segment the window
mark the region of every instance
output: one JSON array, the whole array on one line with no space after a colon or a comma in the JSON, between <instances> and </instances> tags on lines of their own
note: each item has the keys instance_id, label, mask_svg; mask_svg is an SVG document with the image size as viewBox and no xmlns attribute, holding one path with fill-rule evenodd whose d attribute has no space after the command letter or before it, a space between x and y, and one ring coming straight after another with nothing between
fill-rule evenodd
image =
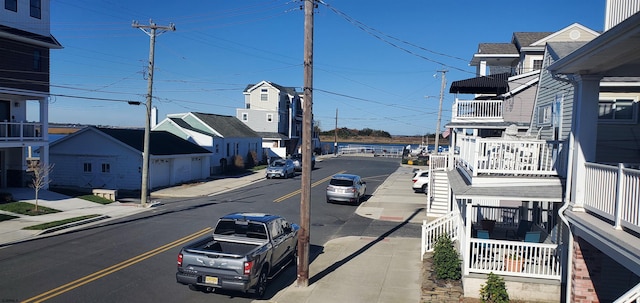
<instances>
[{"instance_id":1,"label":"window","mask_svg":"<svg viewBox=\"0 0 640 303\"><path fill-rule=\"evenodd\" d=\"M552 113L552 105L544 105L546 106L539 107L538 110L538 114L537 121L538 125L549 124L551 123Z\"/></svg>"},{"instance_id":2,"label":"window","mask_svg":"<svg viewBox=\"0 0 640 303\"><path fill-rule=\"evenodd\" d=\"M542 69L543 60L533 60L533 70L538 70Z\"/></svg>"},{"instance_id":3,"label":"window","mask_svg":"<svg viewBox=\"0 0 640 303\"><path fill-rule=\"evenodd\" d=\"M267 122L273 122L273 114L267 114L266 118Z\"/></svg>"},{"instance_id":4,"label":"window","mask_svg":"<svg viewBox=\"0 0 640 303\"><path fill-rule=\"evenodd\" d=\"M36 18L40 19L41 17L41 0L30 0L30 16Z\"/></svg>"},{"instance_id":5,"label":"window","mask_svg":"<svg viewBox=\"0 0 640 303\"><path fill-rule=\"evenodd\" d=\"M215 153L218 154L219 152L219 144L216 144L215 147Z\"/></svg>"},{"instance_id":6,"label":"window","mask_svg":"<svg viewBox=\"0 0 640 303\"><path fill-rule=\"evenodd\" d=\"M268 101L268 90L266 88L262 88L264 89L261 89L261 94L260 92L261 96L260 94L261 101Z\"/></svg>"},{"instance_id":7,"label":"window","mask_svg":"<svg viewBox=\"0 0 640 303\"><path fill-rule=\"evenodd\" d=\"M242 121L248 121L248 113L242 113Z\"/></svg>"},{"instance_id":8,"label":"window","mask_svg":"<svg viewBox=\"0 0 640 303\"><path fill-rule=\"evenodd\" d=\"M5 9L8 10L15 12L17 12L17 0L5 0Z\"/></svg>"},{"instance_id":9,"label":"window","mask_svg":"<svg viewBox=\"0 0 640 303\"><path fill-rule=\"evenodd\" d=\"M598 117L600 122L635 122L637 119L637 103L630 99L615 99L611 100L599 100L599 112Z\"/></svg>"},{"instance_id":10,"label":"window","mask_svg":"<svg viewBox=\"0 0 640 303\"><path fill-rule=\"evenodd\" d=\"M235 146L235 155L239 155L239 143L236 143Z\"/></svg>"},{"instance_id":11,"label":"window","mask_svg":"<svg viewBox=\"0 0 640 303\"><path fill-rule=\"evenodd\" d=\"M108 163L103 163L102 166L102 173L110 173L110 164Z\"/></svg>"},{"instance_id":12,"label":"window","mask_svg":"<svg viewBox=\"0 0 640 303\"><path fill-rule=\"evenodd\" d=\"M227 143L226 146L226 155L227 157L230 156L230 143Z\"/></svg>"},{"instance_id":13,"label":"window","mask_svg":"<svg viewBox=\"0 0 640 303\"><path fill-rule=\"evenodd\" d=\"M84 163L83 166L83 172L88 173L92 171L92 168L91 163Z\"/></svg>"},{"instance_id":14,"label":"window","mask_svg":"<svg viewBox=\"0 0 640 303\"><path fill-rule=\"evenodd\" d=\"M41 71L42 63L42 58L40 50L35 50L33 53L33 70L36 71Z\"/></svg>"}]
</instances>

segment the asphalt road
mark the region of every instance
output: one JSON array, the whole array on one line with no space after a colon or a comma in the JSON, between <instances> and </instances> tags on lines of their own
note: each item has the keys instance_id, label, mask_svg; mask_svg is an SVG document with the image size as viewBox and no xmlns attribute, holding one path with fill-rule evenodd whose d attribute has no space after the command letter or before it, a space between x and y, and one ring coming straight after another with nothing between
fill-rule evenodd
<instances>
[{"instance_id":1,"label":"asphalt road","mask_svg":"<svg viewBox=\"0 0 640 303\"><path fill-rule=\"evenodd\" d=\"M251 297L240 293L226 292L206 293L192 290L175 282L176 258L181 246L210 232L217 219L225 214L238 211L265 212L282 215L293 223L299 222L300 188L300 174L294 178L264 180L243 188L215 196L184 199L166 199L152 211L61 235L25 242L0 249L0 302L251 302ZM327 204L325 200L325 189L331 175L341 172L361 175L367 183L367 195L371 194L399 165L399 159L338 157L319 162L312 174L311 207L311 262L322 250L322 245L332 239L345 236L360 236L375 237L392 232L391 237L420 237L419 226L409 224L401 226L393 222L376 221L358 216L353 205ZM296 280L295 266L291 266L269 283L266 300Z\"/></svg>"}]
</instances>

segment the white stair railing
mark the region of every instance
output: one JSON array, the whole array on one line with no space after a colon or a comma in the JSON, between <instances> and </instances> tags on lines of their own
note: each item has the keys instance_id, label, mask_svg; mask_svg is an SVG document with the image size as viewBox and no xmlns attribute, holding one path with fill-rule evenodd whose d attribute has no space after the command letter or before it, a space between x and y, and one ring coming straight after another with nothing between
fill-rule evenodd
<instances>
[{"instance_id":1,"label":"white stair railing","mask_svg":"<svg viewBox=\"0 0 640 303\"><path fill-rule=\"evenodd\" d=\"M425 220L423 220L422 230L421 251L421 261L423 258L425 253L428 252L433 251L436 241L441 235L448 234L453 242L458 239L460 226L459 217L455 212L450 212L445 215L429 223Z\"/></svg>"}]
</instances>

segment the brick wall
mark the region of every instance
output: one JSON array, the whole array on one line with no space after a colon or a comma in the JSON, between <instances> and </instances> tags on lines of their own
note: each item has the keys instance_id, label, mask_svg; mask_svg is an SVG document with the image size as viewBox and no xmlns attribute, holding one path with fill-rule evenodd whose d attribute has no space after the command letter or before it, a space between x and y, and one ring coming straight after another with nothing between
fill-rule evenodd
<instances>
[{"instance_id":1,"label":"brick wall","mask_svg":"<svg viewBox=\"0 0 640 303\"><path fill-rule=\"evenodd\" d=\"M601 270L601 263L599 262L601 259L601 253L587 242L578 237L574 237L573 257L571 283L571 302L580 303L593 303L600 302L597 295L591 276L598 274Z\"/></svg>"},{"instance_id":2,"label":"brick wall","mask_svg":"<svg viewBox=\"0 0 640 303\"><path fill-rule=\"evenodd\" d=\"M574 237L574 250L573 254L571 294L572 298L571 302L582 303L607 302L613 302L640 282L640 278L635 274L622 265L620 260L613 259L580 237Z\"/></svg>"}]
</instances>

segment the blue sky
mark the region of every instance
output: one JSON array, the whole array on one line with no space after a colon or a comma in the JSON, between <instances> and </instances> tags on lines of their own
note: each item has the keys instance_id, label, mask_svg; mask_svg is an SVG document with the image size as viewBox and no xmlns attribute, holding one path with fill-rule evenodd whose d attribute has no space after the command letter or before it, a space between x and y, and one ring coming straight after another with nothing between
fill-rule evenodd
<instances>
[{"instance_id":1,"label":"blue sky","mask_svg":"<svg viewBox=\"0 0 640 303\"><path fill-rule=\"evenodd\" d=\"M273 0L126 1L106 0L51 0L51 32L65 48L51 51L51 99L49 109L49 122L141 127L145 124L145 107L128 105L127 101L144 101L148 83L144 76L149 54L149 36L131 25L134 20L146 26L150 20L161 26L175 23L176 31L162 34L156 38L153 105L158 108L160 121L168 114L192 111L235 116L236 109L244 106L243 88L263 80L303 90L303 34L304 14L301 1ZM436 0L381 1L377 0L323 0L328 5L320 5L316 11L314 36L313 113L322 130L332 130L335 125L335 114L338 109L338 127L384 130L394 135L422 135L435 132L441 84L441 70L447 70L441 127L449 121L454 95L446 93L452 81L474 77L474 69L468 65L480 42L510 42L513 32L557 31L576 22L597 31L603 30L605 0L516 1Z\"/></svg>"}]
</instances>

